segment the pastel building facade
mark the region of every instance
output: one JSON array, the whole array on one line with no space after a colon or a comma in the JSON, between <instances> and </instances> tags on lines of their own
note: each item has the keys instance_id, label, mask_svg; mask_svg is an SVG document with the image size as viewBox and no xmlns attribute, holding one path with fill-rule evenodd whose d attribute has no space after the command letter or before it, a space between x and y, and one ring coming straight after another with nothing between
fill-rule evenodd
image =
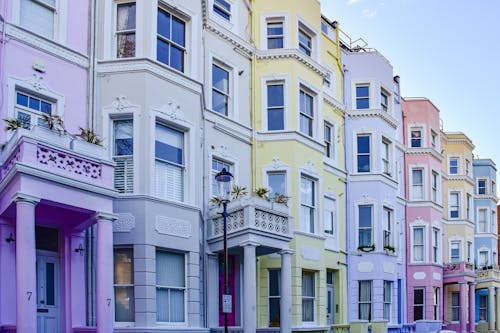
<instances>
[{"instance_id":1,"label":"pastel building facade","mask_svg":"<svg viewBox=\"0 0 500 333\"><path fill-rule=\"evenodd\" d=\"M445 327L460 332L475 332L475 298L474 283L475 279L474 262L474 235L475 231L473 195L474 191L473 170L472 165L474 144L464 133L441 132L441 146L444 152L444 157L442 165L442 181L444 236L443 300L444 312L443 319Z\"/></svg>"},{"instance_id":2,"label":"pastel building facade","mask_svg":"<svg viewBox=\"0 0 500 333\"><path fill-rule=\"evenodd\" d=\"M105 155L115 163L114 176L115 199L112 206L118 220L113 225L114 250L107 255L114 254L114 332L155 332L206 331L204 314L206 305L203 290L204 277L203 210L206 198L203 189L205 175L201 163L204 155L203 134L204 98L203 94L202 7L200 1L165 1L101 1L96 3L95 42L94 109L91 120L107 148Z\"/></svg>"},{"instance_id":3,"label":"pastel building facade","mask_svg":"<svg viewBox=\"0 0 500 333\"><path fill-rule=\"evenodd\" d=\"M393 77L393 67L378 51L355 48L345 42L342 57L344 68L344 92L346 107L346 128L345 132L346 162L348 177L346 195L347 199L348 289L349 322L368 322L374 325L388 325L389 331L399 331L406 323L406 255L405 220L405 190L403 132L403 121L399 88L399 77Z\"/></svg>"},{"instance_id":4,"label":"pastel building facade","mask_svg":"<svg viewBox=\"0 0 500 333\"><path fill-rule=\"evenodd\" d=\"M2 41L0 45L1 65L0 118L11 120L11 129L0 131L0 236L0 332L85 332L93 323L89 322L86 289L86 257L89 241L84 232L92 225L95 231L95 316L97 320L97 332L111 332L113 328L113 260L112 255L114 210L113 205L113 163L102 147L86 142L77 136L79 128L90 129L89 75L91 60L89 46L89 16L91 12L90 1L2 1L0 10L2 14Z\"/></svg>"},{"instance_id":5,"label":"pastel building facade","mask_svg":"<svg viewBox=\"0 0 500 333\"><path fill-rule=\"evenodd\" d=\"M443 211L441 190L442 185L441 166L443 159L441 152L440 125L439 111L430 100L423 98L404 98L403 103L403 112L405 133L404 138L406 153L405 159L407 208L406 213L407 223L406 227L407 241L406 246L407 260L408 322L417 323L416 330L437 331L441 329L443 314L443 228L442 217Z\"/></svg>"},{"instance_id":6,"label":"pastel building facade","mask_svg":"<svg viewBox=\"0 0 500 333\"><path fill-rule=\"evenodd\" d=\"M281 332L326 330L331 324L345 324L347 320L347 307L345 221L345 186L346 176L344 164L344 110L341 102L342 76L336 24L321 16L320 3L316 1L288 0L269 1L257 0L252 2L252 38L255 42L252 85L252 126L254 130L252 177L252 187L269 187L271 199L280 194L289 197L287 211L292 218L289 222L290 247L279 256L275 254L260 256L257 265L257 325L262 328L280 326Z\"/></svg>"},{"instance_id":7,"label":"pastel building facade","mask_svg":"<svg viewBox=\"0 0 500 333\"><path fill-rule=\"evenodd\" d=\"M496 330L500 329L500 321L496 320L500 315L500 300L498 258L498 243L497 210L496 208L498 201L496 193L496 164L490 159L473 159L474 186L474 211L476 224L475 227L475 245L474 243L476 275L475 316L477 332L483 332L489 330Z\"/></svg>"}]
</instances>

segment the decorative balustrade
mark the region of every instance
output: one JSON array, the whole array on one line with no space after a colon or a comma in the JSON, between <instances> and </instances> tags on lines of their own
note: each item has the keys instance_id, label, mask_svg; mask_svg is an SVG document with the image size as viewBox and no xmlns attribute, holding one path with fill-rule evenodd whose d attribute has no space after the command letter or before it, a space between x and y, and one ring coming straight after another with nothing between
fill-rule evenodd
<instances>
[{"instance_id":1,"label":"decorative balustrade","mask_svg":"<svg viewBox=\"0 0 500 333\"><path fill-rule=\"evenodd\" d=\"M496 265L494 266L489 266L484 268L480 268L476 270L476 281L479 282L482 280L486 280L493 279L500 280L500 271L499 267Z\"/></svg>"},{"instance_id":2,"label":"decorative balustrade","mask_svg":"<svg viewBox=\"0 0 500 333\"><path fill-rule=\"evenodd\" d=\"M328 330L328 333L349 333L350 327L350 325L344 324L332 324Z\"/></svg>"},{"instance_id":3,"label":"decorative balustrade","mask_svg":"<svg viewBox=\"0 0 500 333\"><path fill-rule=\"evenodd\" d=\"M102 147L78 140L69 135L62 134L40 127L36 127L31 130L23 129L16 130L10 139L6 144L0 156L0 180L4 179L17 164L44 171L49 170L54 174L58 174L70 178L76 179L80 181L98 184L102 186L113 187L113 166L112 162L103 160L105 155L105 151Z\"/></svg>"},{"instance_id":4,"label":"decorative balustrade","mask_svg":"<svg viewBox=\"0 0 500 333\"><path fill-rule=\"evenodd\" d=\"M290 238L292 234L292 229L291 219L288 214L288 208L284 205L266 201L264 199L252 197L250 198L236 199L228 204L227 213L227 231L228 235L241 231L250 230L267 234L271 234L279 236L283 236ZM209 239L211 239L223 236L223 218L221 213L221 209L211 210L211 222L209 232Z\"/></svg>"},{"instance_id":5,"label":"decorative balustrade","mask_svg":"<svg viewBox=\"0 0 500 333\"><path fill-rule=\"evenodd\" d=\"M454 274L466 273L470 273L474 274L474 266L472 263L464 262L458 262L456 263L450 263L445 265L443 269L444 276L445 275Z\"/></svg>"}]
</instances>

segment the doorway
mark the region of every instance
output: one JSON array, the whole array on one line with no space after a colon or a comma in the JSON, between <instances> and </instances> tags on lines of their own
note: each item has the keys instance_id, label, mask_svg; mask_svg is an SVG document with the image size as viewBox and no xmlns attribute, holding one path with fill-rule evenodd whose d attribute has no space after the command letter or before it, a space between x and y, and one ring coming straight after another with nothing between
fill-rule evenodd
<instances>
[{"instance_id":1,"label":"doorway","mask_svg":"<svg viewBox=\"0 0 500 333\"><path fill-rule=\"evenodd\" d=\"M327 292L327 324L331 325L335 323L334 316L335 300L334 275L332 271L327 271L327 282L326 286Z\"/></svg>"}]
</instances>

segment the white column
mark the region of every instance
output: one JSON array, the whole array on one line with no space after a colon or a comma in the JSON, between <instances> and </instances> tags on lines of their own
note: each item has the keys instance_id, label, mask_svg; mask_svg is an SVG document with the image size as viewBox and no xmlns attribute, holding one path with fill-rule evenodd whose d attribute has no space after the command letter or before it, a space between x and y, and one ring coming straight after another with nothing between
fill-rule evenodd
<instances>
[{"instance_id":1,"label":"white column","mask_svg":"<svg viewBox=\"0 0 500 333\"><path fill-rule=\"evenodd\" d=\"M95 217L97 221L97 248L96 271L96 283L97 333L108 333L113 332L114 314L113 276L113 231L112 222L117 218L111 214L98 213Z\"/></svg>"},{"instance_id":2,"label":"white column","mask_svg":"<svg viewBox=\"0 0 500 333\"><path fill-rule=\"evenodd\" d=\"M40 199L21 194L17 194L14 199L16 203L16 234L14 235L16 247L16 333L36 333L37 329L37 295L36 272L36 253L35 230L35 207Z\"/></svg>"},{"instance_id":3,"label":"white column","mask_svg":"<svg viewBox=\"0 0 500 333\"><path fill-rule=\"evenodd\" d=\"M491 331L495 330L495 287L491 285L488 289L489 309L488 327Z\"/></svg>"},{"instance_id":4,"label":"white column","mask_svg":"<svg viewBox=\"0 0 500 333\"><path fill-rule=\"evenodd\" d=\"M475 285L474 283L470 283L468 284L469 288L469 302L468 306L469 312L469 328L468 332L471 333L476 333L475 330Z\"/></svg>"},{"instance_id":5,"label":"white column","mask_svg":"<svg viewBox=\"0 0 500 333\"><path fill-rule=\"evenodd\" d=\"M496 324L496 330L499 331L500 331L500 320L497 319L500 319L500 288L496 288L496 319L497 317Z\"/></svg>"},{"instance_id":6,"label":"white column","mask_svg":"<svg viewBox=\"0 0 500 333\"><path fill-rule=\"evenodd\" d=\"M280 250L281 260L280 287L280 329L281 333L291 333L292 319L292 300L291 293L292 295L291 280L291 255L295 252L289 249L285 249L281 251Z\"/></svg>"},{"instance_id":7,"label":"white column","mask_svg":"<svg viewBox=\"0 0 500 333\"><path fill-rule=\"evenodd\" d=\"M243 300L244 304L243 323L243 329L244 333L256 333L256 247L258 244L249 242L242 245L244 249L244 291Z\"/></svg>"}]
</instances>

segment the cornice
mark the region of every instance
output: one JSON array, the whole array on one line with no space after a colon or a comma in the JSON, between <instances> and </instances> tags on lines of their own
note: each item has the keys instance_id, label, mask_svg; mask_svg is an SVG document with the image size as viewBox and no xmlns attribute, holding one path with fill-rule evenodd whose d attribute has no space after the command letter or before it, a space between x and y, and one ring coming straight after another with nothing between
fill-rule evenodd
<instances>
[{"instance_id":1,"label":"cornice","mask_svg":"<svg viewBox=\"0 0 500 333\"><path fill-rule=\"evenodd\" d=\"M244 52L245 56L249 58L254 54L255 48L249 43L248 43L233 33L228 31L223 31L217 28L211 24L210 20L208 20L205 26L207 30L213 33L232 44L240 50Z\"/></svg>"},{"instance_id":2,"label":"cornice","mask_svg":"<svg viewBox=\"0 0 500 333\"><path fill-rule=\"evenodd\" d=\"M221 116L212 111L206 110L205 113L205 117L206 121L213 124L213 128L225 134L233 137L247 144L251 144L252 133L251 129L245 126L230 119Z\"/></svg>"},{"instance_id":3,"label":"cornice","mask_svg":"<svg viewBox=\"0 0 500 333\"><path fill-rule=\"evenodd\" d=\"M443 174L442 176L445 180L450 181L464 181L468 183L473 186L474 186L474 181L470 176L462 175L453 175Z\"/></svg>"},{"instance_id":4,"label":"cornice","mask_svg":"<svg viewBox=\"0 0 500 333\"><path fill-rule=\"evenodd\" d=\"M494 195L483 195L475 194L474 197L475 200L490 200L494 202L494 203L498 203L499 198Z\"/></svg>"},{"instance_id":5,"label":"cornice","mask_svg":"<svg viewBox=\"0 0 500 333\"><path fill-rule=\"evenodd\" d=\"M70 62L84 68L89 68L89 61L88 57L80 53L70 49L58 43L35 34L25 29L7 22L6 27L6 35L12 39L26 45L47 53L66 61Z\"/></svg>"},{"instance_id":6,"label":"cornice","mask_svg":"<svg viewBox=\"0 0 500 333\"><path fill-rule=\"evenodd\" d=\"M406 151L409 155L426 155L430 154L440 162L443 160L444 156L436 151L435 149L429 148L414 148L408 147L407 146Z\"/></svg>"},{"instance_id":7,"label":"cornice","mask_svg":"<svg viewBox=\"0 0 500 333\"><path fill-rule=\"evenodd\" d=\"M315 139L308 137L301 133L297 131L257 131L256 141L295 141L299 143L303 144L310 148L315 150L322 154L324 153L325 146L320 142Z\"/></svg>"},{"instance_id":8,"label":"cornice","mask_svg":"<svg viewBox=\"0 0 500 333\"><path fill-rule=\"evenodd\" d=\"M172 83L189 89L195 93L201 94L202 90L202 84L183 73L171 69L166 66L147 58L137 58L133 59L118 59L103 61L99 61L95 71L100 75L114 73L124 73L147 72L169 81Z\"/></svg>"},{"instance_id":9,"label":"cornice","mask_svg":"<svg viewBox=\"0 0 500 333\"><path fill-rule=\"evenodd\" d=\"M348 110L347 111L347 115L351 118L357 118L374 117L378 117L380 118L389 124L392 128L397 129L399 124L399 123L396 118L395 118L386 112L379 109L368 109L366 110L350 109Z\"/></svg>"},{"instance_id":10,"label":"cornice","mask_svg":"<svg viewBox=\"0 0 500 333\"><path fill-rule=\"evenodd\" d=\"M273 49L271 50L256 50L256 56L257 60L269 60L290 59L294 59L302 63L318 74L325 78L326 78L328 71L326 68L311 58L307 56L301 52L297 49Z\"/></svg>"},{"instance_id":11,"label":"cornice","mask_svg":"<svg viewBox=\"0 0 500 333\"><path fill-rule=\"evenodd\" d=\"M323 101L327 104L331 106L336 110L340 112L341 114L345 114L346 106L341 103L334 98L326 94L323 94Z\"/></svg>"}]
</instances>

